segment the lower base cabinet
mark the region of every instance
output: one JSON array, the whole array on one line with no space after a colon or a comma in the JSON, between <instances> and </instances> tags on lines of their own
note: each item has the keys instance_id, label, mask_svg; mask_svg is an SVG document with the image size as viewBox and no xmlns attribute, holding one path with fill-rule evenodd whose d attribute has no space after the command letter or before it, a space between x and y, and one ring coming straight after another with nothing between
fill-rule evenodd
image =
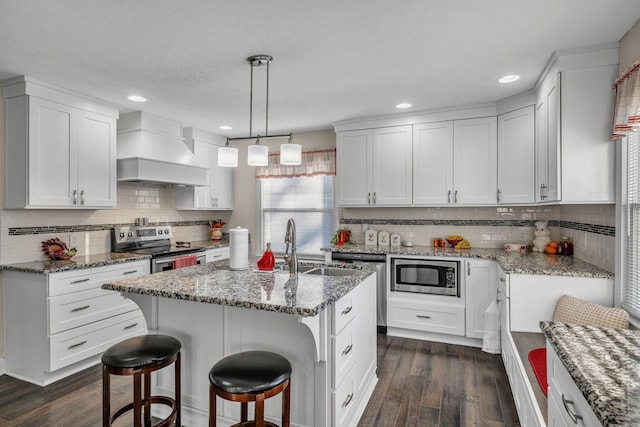
<instances>
[{"instance_id":1,"label":"lower base cabinet","mask_svg":"<svg viewBox=\"0 0 640 427\"><path fill-rule=\"evenodd\" d=\"M126 338L146 333L146 324L142 312L137 305L117 292L102 290L101 285L108 282L149 275L149 260L131 262L50 274L42 274L8 270L3 272L3 282L5 321L5 367L8 375L42 386L52 383L97 363L102 352L112 345Z\"/></svg>"}]
</instances>

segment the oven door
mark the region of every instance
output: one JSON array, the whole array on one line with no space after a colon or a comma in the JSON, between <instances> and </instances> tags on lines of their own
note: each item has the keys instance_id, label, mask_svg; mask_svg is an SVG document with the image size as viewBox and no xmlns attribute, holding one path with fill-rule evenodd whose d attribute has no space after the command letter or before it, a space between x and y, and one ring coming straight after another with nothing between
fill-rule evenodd
<instances>
[{"instance_id":1,"label":"oven door","mask_svg":"<svg viewBox=\"0 0 640 427\"><path fill-rule=\"evenodd\" d=\"M399 259L392 260L392 276L391 291L400 292L408 292L441 295L453 296L460 297L460 292L458 282L458 261L434 261Z\"/></svg>"},{"instance_id":2,"label":"oven door","mask_svg":"<svg viewBox=\"0 0 640 427\"><path fill-rule=\"evenodd\" d=\"M197 252L195 253L175 255L160 256L151 260L151 272L152 274L164 271L167 271L175 269L175 261L180 258L195 255L196 257L196 264L198 265L206 263L206 256L205 252Z\"/></svg>"}]
</instances>

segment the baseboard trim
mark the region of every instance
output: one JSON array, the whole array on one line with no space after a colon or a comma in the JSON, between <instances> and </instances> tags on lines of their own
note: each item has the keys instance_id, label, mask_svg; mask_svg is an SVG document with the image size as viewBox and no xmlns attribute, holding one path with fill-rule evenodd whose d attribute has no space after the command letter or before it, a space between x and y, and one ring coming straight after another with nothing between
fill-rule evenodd
<instances>
[{"instance_id":1,"label":"baseboard trim","mask_svg":"<svg viewBox=\"0 0 640 427\"><path fill-rule=\"evenodd\" d=\"M427 341L431 341L473 347L482 348L482 339L471 338L460 336L412 330L402 328L388 327L387 330L387 335L392 336Z\"/></svg>"}]
</instances>

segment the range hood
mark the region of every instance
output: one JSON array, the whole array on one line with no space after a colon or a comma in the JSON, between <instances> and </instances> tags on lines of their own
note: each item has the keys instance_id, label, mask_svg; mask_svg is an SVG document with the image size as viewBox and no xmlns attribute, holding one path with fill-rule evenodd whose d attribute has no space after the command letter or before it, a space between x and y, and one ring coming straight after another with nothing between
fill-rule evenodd
<instances>
[{"instance_id":1,"label":"range hood","mask_svg":"<svg viewBox=\"0 0 640 427\"><path fill-rule=\"evenodd\" d=\"M192 149L187 145L181 135L182 130L181 123L139 112L120 115L118 122L117 151L117 181L137 181L189 186L203 186L208 185L208 166L204 163L208 159L197 159Z\"/></svg>"}]
</instances>

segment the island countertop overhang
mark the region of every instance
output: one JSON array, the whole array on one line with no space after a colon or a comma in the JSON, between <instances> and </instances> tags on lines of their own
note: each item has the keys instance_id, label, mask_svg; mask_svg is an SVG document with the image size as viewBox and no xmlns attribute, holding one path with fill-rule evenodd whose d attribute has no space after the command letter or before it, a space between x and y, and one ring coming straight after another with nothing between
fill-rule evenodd
<instances>
[{"instance_id":1,"label":"island countertop overhang","mask_svg":"<svg viewBox=\"0 0 640 427\"><path fill-rule=\"evenodd\" d=\"M266 272L251 268L247 270L230 270L228 260L212 263L163 272L139 278L104 284L101 288L120 292L231 306L310 317L317 315L329 305L348 293L370 275L376 272L375 267L368 265L358 265L330 264L331 267L356 270L355 274L347 276L318 276L301 273L294 277L285 271ZM316 264L302 262L299 264L312 266Z\"/></svg>"}]
</instances>

